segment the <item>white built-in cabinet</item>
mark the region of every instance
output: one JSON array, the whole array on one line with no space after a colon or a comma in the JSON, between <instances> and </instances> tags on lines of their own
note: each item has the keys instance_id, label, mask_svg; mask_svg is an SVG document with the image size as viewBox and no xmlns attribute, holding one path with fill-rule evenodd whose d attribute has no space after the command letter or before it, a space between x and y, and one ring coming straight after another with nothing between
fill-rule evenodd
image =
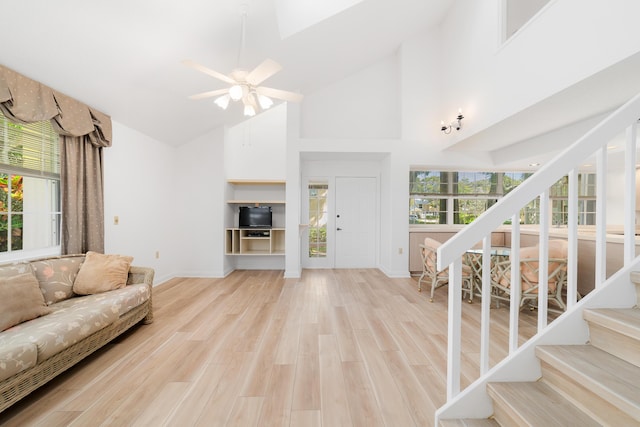
<instances>
[{"instance_id":1,"label":"white built-in cabinet","mask_svg":"<svg viewBox=\"0 0 640 427\"><path fill-rule=\"evenodd\" d=\"M227 180L231 187L230 197L226 203L232 207L233 213L234 227L225 228L225 254L230 255L260 255L271 256L278 255L283 256L285 252L285 182L278 180ZM273 227L270 229L258 230L242 229L238 228L238 210L239 206L270 206L272 210Z\"/></svg>"}]
</instances>

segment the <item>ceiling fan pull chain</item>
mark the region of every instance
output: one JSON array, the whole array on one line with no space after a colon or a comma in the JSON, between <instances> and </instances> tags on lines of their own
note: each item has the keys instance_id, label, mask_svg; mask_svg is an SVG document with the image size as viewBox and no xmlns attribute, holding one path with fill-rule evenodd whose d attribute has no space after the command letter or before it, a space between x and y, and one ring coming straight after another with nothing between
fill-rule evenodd
<instances>
[{"instance_id":1,"label":"ceiling fan pull chain","mask_svg":"<svg viewBox=\"0 0 640 427\"><path fill-rule=\"evenodd\" d=\"M238 70L241 66L242 60L242 56L244 52L246 39L246 26L247 8L247 4L243 4L241 7L241 29L240 46L238 50L237 63Z\"/></svg>"}]
</instances>

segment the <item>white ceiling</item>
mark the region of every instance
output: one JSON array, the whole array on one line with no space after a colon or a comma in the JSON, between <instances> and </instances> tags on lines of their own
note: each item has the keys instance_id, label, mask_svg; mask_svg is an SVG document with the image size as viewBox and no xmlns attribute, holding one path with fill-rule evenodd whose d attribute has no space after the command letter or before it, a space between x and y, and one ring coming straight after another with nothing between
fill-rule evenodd
<instances>
[{"instance_id":1,"label":"white ceiling","mask_svg":"<svg viewBox=\"0 0 640 427\"><path fill-rule=\"evenodd\" d=\"M441 22L453 0L185 0L181 1L123 0L106 1L68 0L61 2L46 0L23 0L3 4L3 22L0 28L0 63L109 114L116 121L166 143L179 145L224 124L234 124L244 119L239 104L222 111L209 100L191 101L186 96L210 90L224 88L225 84L181 64L182 59L190 59L226 74L237 68L240 43L242 5L246 4L247 13L245 50L240 66L251 70L266 58L271 58L283 65L283 70L265 82L266 86L307 94L345 77L396 51L401 42Z\"/></svg>"}]
</instances>

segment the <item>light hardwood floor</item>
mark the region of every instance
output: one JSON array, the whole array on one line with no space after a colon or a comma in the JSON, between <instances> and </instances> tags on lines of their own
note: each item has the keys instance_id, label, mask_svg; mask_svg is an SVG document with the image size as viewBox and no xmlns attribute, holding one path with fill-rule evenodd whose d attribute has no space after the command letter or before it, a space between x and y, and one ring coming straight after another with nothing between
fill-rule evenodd
<instances>
[{"instance_id":1,"label":"light hardwood floor","mask_svg":"<svg viewBox=\"0 0 640 427\"><path fill-rule=\"evenodd\" d=\"M433 424L434 411L445 402L447 288L437 290L434 303L429 303L427 292L418 293L416 279L389 279L378 270L304 270L302 279L284 279L281 271L238 271L223 279L175 279L154 288L154 323L137 327L0 415L0 425L78 426L119 425L161 426L428 426ZM463 304L463 387L478 376L480 303ZM492 364L506 355L508 309L504 306L492 309ZM536 312L522 311L519 331L523 340L535 333Z\"/></svg>"}]
</instances>

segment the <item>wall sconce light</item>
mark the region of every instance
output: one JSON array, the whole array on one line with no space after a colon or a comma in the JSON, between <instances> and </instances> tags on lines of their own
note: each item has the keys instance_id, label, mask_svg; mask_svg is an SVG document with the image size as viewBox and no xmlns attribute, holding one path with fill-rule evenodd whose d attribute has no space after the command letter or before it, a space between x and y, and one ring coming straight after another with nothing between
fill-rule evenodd
<instances>
[{"instance_id":1,"label":"wall sconce light","mask_svg":"<svg viewBox=\"0 0 640 427\"><path fill-rule=\"evenodd\" d=\"M458 112L458 116L457 116L455 121L451 122L449 126L446 126L444 121L441 121L441 130L444 134L448 134L451 133L452 129L454 129L458 132L462 127L462 120L464 117L462 114L461 107Z\"/></svg>"}]
</instances>

